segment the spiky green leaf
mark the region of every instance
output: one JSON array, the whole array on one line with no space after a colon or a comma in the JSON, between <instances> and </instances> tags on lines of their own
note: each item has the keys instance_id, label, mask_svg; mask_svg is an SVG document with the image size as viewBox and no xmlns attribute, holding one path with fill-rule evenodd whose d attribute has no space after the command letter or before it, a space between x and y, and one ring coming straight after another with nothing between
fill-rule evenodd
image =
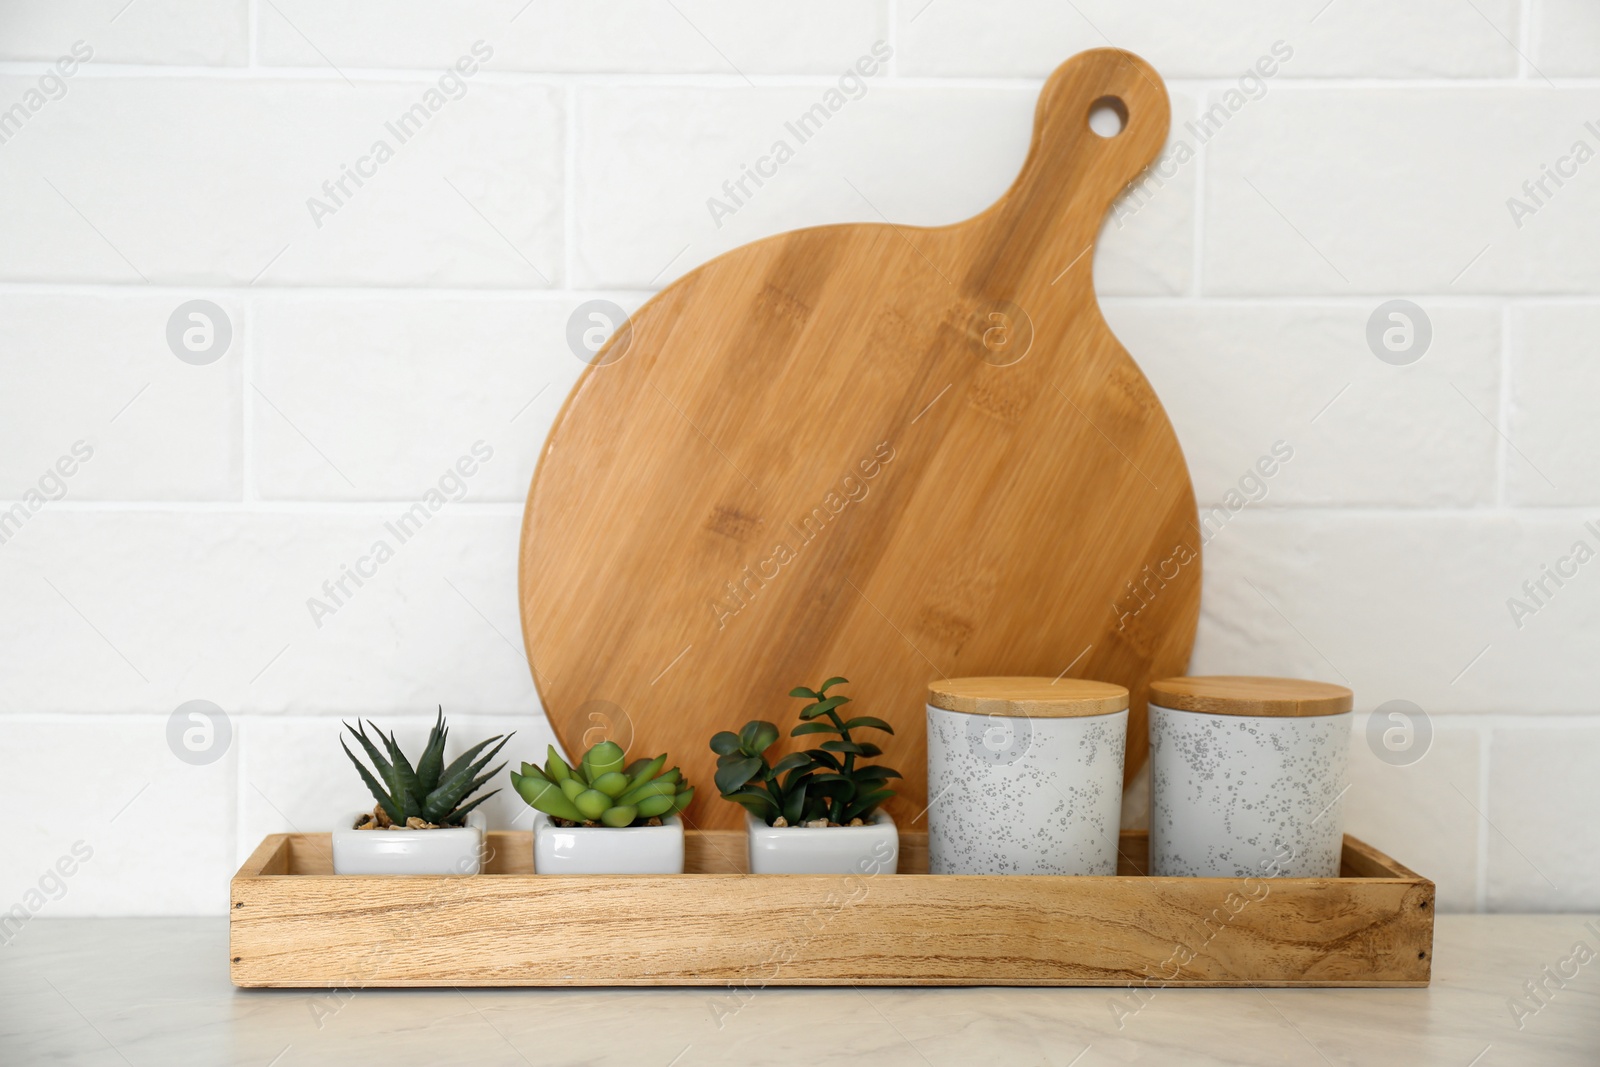
<instances>
[{"instance_id":1,"label":"spiky green leaf","mask_svg":"<svg viewBox=\"0 0 1600 1067\"><path fill-rule=\"evenodd\" d=\"M418 786L418 796L424 796L436 788L443 769L448 730L444 722L441 705L438 710L435 724L430 731L427 743L415 769Z\"/></svg>"},{"instance_id":2,"label":"spiky green leaf","mask_svg":"<svg viewBox=\"0 0 1600 1067\"><path fill-rule=\"evenodd\" d=\"M408 818L423 815L421 798L426 795L422 790L415 770L396 742L392 732L386 736L370 719L368 723L383 742L389 756L397 789L395 795L402 804Z\"/></svg>"},{"instance_id":3,"label":"spiky green leaf","mask_svg":"<svg viewBox=\"0 0 1600 1067\"><path fill-rule=\"evenodd\" d=\"M405 820L400 807L396 805L385 789L372 774L350 751L341 737L341 746L358 771L364 783L392 822L403 825Z\"/></svg>"}]
</instances>

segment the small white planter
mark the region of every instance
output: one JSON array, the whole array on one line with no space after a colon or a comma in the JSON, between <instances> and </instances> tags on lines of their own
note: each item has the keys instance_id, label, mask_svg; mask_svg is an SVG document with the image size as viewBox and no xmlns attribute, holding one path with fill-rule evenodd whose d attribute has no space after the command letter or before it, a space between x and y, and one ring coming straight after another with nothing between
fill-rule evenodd
<instances>
[{"instance_id":1,"label":"small white planter","mask_svg":"<svg viewBox=\"0 0 1600 1067\"><path fill-rule=\"evenodd\" d=\"M749 867L752 874L895 874L898 866L898 835L893 819L880 809L868 824L857 827L773 827L746 811Z\"/></svg>"},{"instance_id":2,"label":"small white planter","mask_svg":"<svg viewBox=\"0 0 1600 1067\"><path fill-rule=\"evenodd\" d=\"M536 812L534 824L534 861L536 873L582 875L615 874L681 874L684 866L684 834L681 819L673 814L658 827L559 827L544 812Z\"/></svg>"},{"instance_id":3,"label":"small white planter","mask_svg":"<svg viewBox=\"0 0 1600 1067\"><path fill-rule=\"evenodd\" d=\"M332 834L334 872L340 875L475 875L480 873L486 823L483 813L476 810L467 814L465 827L441 829L368 830L336 829ZM361 816L355 815L345 822L351 827Z\"/></svg>"}]
</instances>

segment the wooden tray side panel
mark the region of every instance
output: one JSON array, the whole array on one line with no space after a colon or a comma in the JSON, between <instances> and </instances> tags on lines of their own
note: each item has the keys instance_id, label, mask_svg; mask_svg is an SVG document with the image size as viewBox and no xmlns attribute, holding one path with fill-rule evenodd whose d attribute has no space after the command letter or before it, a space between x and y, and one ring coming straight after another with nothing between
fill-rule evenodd
<instances>
[{"instance_id":1,"label":"wooden tray side panel","mask_svg":"<svg viewBox=\"0 0 1600 1067\"><path fill-rule=\"evenodd\" d=\"M512 874L459 878L338 877L319 874L241 875L233 881L232 977L239 986L437 986L694 985L742 988L769 985L1080 985L1271 986L1426 985L1430 975L1433 885L1425 880L1386 877L1318 880L912 876L763 876L720 874L586 878ZM712 864L728 865L727 838L690 846ZM527 834L497 834L500 856L511 857L529 843Z\"/></svg>"}]
</instances>

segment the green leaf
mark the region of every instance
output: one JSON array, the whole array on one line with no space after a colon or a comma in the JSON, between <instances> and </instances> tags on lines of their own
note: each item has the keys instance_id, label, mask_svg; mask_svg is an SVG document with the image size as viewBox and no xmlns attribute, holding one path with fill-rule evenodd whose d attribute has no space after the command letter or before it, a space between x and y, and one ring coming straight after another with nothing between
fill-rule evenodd
<instances>
[{"instance_id":1,"label":"green leaf","mask_svg":"<svg viewBox=\"0 0 1600 1067\"><path fill-rule=\"evenodd\" d=\"M899 778L903 776L898 771L885 766L876 765L868 767L859 768L854 771L854 777L859 782L881 781L890 778Z\"/></svg>"},{"instance_id":2,"label":"green leaf","mask_svg":"<svg viewBox=\"0 0 1600 1067\"><path fill-rule=\"evenodd\" d=\"M515 789L525 802L535 809L548 815L573 821L583 821L583 816L560 787L547 781L538 781L514 773L511 777Z\"/></svg>"},{"instance_id":3,"label":"green leaf","mask_svg":"<svg viewBox=\"0 0 1600 1067\"><path fill-rule=\"evenodd\" d=\"M445 768L440 777L440 784L434 791L443 787L446 783L468 771L473 761L484 748L496 741L504 742L499 734L471 747L462 753ZM484 761L493 757L493 752ZM504 739L509 740L509 734Z\"/></svg>"},{"instance_id":4,"label":"green leaf","mask_svg":"<svg viewBox=\"0 0 1600 1067\"><path fill-rule=\"evenodd\" d=\"M842 696L837 696L825 699L810 705L801 711L800 717L805 720L809 720L826 713L846 703L850 702L850 698Z\"/></svg>"},{"instance_id":5,"label":"green leaf","mask_svg":"<svg viewBox=\"0 0 1600 1067\"><path fill-rule=\"evenodd\" d=\"M689 805L693 798L695 790L692 787L682 792L677 794L674 800L672 811L674 813L682 812Z\"/></svg>"},{"instance_id":6,"label":"green leaf","mask_svg":"<svg viewBox=\"0 0 1600 1067\"><path fill-rule=\"evenodd\" d=\"M818 692L819 696L826 693L829 688L836 684L848 684L848 679L836 676L830 678L820 686Z\"/></svg>"},{"instance_id":7,"label":"green leaf","mask_svg":"<svg viewBox=\"0 0 1600 1067\"><path fill-rule=\"evenodd\" d=\"M341 746L357 769L363 781L373 796L389 817L391 821L403 826L406 820L401 810L393 801L374 776L350 751L341 737Z\"/></svg>"},{"instance_id":8,"label":"green leaf","mask_svg":"<svg viewBox=\"0 0 1600 1067\"><path fill-rule=\"evenodd\" d=\"M806 754L810 756L820 764L836 771L842 770L843 764L833 753L820 749L806 750Z\"/></svg>"},{"instance_id":9,"label":"green leaf","mask_svg":"<svg viewBox=\"0 0 1600 1067\"><path fill-rule=\"evenodd\" d=\"M552 744L547 749L547 760L544 767L545 776L558 784L570 777L570 769Z\"/></svg>"},{"instance_id":10,"label":"green leaf","mask_svg":"<svg viewBox=\"0 0 1600 1067\"><path fill-rule=\"evenodd\" d=\"M387 761L367 736L364 727L353 728L346 722L344 726L359 742L393 798L398 801L398 786L392 765Z\"/></svg>"},{"instance_id":11,"label":"green leaf","mask_svg":"<svg viewBox=\"0 0 1600 1067\"><path fill-rule=\"evenodd\" d=\"M651 796L664 795L671 796L676 793L676 786L672 783L665 783L658 781L650 781L621 795L615 800L618 805L636 805L641 801Z\"/></svg>"},{"instance_id":12,"label":"green leaf","mask_svg":"<svg viewBox=\"0 0 1600 1067\"><path fill-rule=\"evenodd\" d=\"M797 698L803 698L815 700L821 699L821 695L808 688L802 687L796 687L790 691L789 696Z\"/></svg>"},{"instance_id":13,"label":"green leaf","mask_svg":"<svg viewBox=\"0 0 1600 1067\"><path fill-rule=\"evenodd\" d=\"M542 780L547 780L546 776L543 772L537 765L525 762L521 762L520 772L523 776L536 778Z\"/></svg>"},{"instance_id":14,"label":"green leaf","mask_svg":"<svg viewBox=\"0 0 1600 1067\"><path fill-rule=\"evenodd\" d=\"M847 754L860 755L866 754L864 745L840 740L831 740L822 743L821 748L827 751Z\"/></svg>"},{"instance_id":15,"label":"green leaf","mask_svg":"<svg viewBox=\"0 0 1600 1067\"><path fill-rule=\"evenodd\" d=\"M659 816L664 816L672 810L676 795L668 794L661 794L655 796L647 797L640 801L636 806L639 817L648 818Z\"/></svg>"},{"instance_id":16,"label":"green leaf","mask_svg":"<svg viewBox=\"0 0 1600 1067\"><path fill-rule=\"evenodd\" d=\"M724 797L739 790L764 767L764 761L758 757L746 757L741 760L731 762L717 771L714 777L718 790Z\"/></svg>"},{"instance_id":17,"label":"green leaf","mask_svg":"<svg viewBox=\"0 0 1600 1067\"><path fill-rule=\"evenodd\" d=\"M512 735L504 735L495 746L475 761L468 762L459 756L443 773L440 785L428 794L422 803L423 817L428 821L437 823L452 812L458 804L470 797L473 791L497 771L475 778L509 740ZM476 755L490 742L486 741L468 750L467 755Z\"/></svg>"},{"instance_id":18,"label":"green leaf","mask_svg":"<svg viewBox=\"0 0 1600 1067\"><path fill-rule=\"evenodd\" d=\"M438 710L436 722L430 732L427 743L415 769L418 786L418 795L422 797L436 788L444 763L444 755L448 732L444 724L441 705Z\"/></svg>"},{"instance_id":19,"label":"green leaf","mask_svg":"<svg viewBox=\"0 0 1600 1067\"><path fill-rule=\"evenodd\" d=\"M748 756L759 756L778 739L780 732L776 724L763 720L757 720L747 723L741 730L739 736L740 750Z\"/></svg>"},{"instance_id":20,"label":"green leaf","mask_svg":"<svg viewBox=\"0 0 1600 1067\"><path fill-rule=\"evenodd\" d=\"M426 795L421 789L416 772L398 745L392 733L385 735L370 719L368 723L383 742L392 763L396 799L400 801L408 817L422 815L421 797Z\"/></svg>"},{"instance_id":21,"label":"green leaf","mask_svg":"<svg viewBox=\"0 0 1600 1067\"><path fill-rule=\"evenodd\" d=\"M844 728L848 730L860 728L875 728L893 735L894 731L890 724L879 718L868 716L860 716L851 719L844 724Z\"/></svg>"},{"instance_id":22,"label":"green leaf","mask_svg":"<svg viewBox=\"0 0 1600 1067\"><path fill-rule=\"evenodd\" d=\"M770 774L778 775L797 768L810 767L814 762L810 756L803 752L797 752L786 755L771 767Z\"/></svg>"},{"instance_id":23,"label":"green leaf","mask_svg":"<svg viewBox=\"0 0 1600 1067\"><path fill-rule=\"evenodd\" d=\"M605 826L619 828L631 825L635 820L639 813L637 808L630 806L614 806L604 811L600 816L600 820Z\"/></svg>"},{"instance_id":24,"label":"green leaf","mask_svg":"<svg viewBox=\"0 0 1600 1067\"><path fill-rule=\"evenodd\" d=\"M638 766L636 770L630 770L628 774L628 789L632 790L656 778L660 774L668 755L664 753L652 759L644 761L642 766Z\"/></svg>"},{"instance_id":25,"label":"green leaf","mask_svg":"<svg viewBox=\"0 0 1600 1067\"><path fill-rule=\"evenodd\" d=\"M789 772L788 776L783 780L781 789L776 791L776 793L785 795L789 792L808 782L815 771L815 763L805 768L798 768Z\"/></svg>"},{"instance_id":26,"label":"green leaf","mask_svg":"<svg viewBox=\"0 0 1600 1067\"><path fill-rule=\"evenodd\" d=\"M783 814L790 824L798 825L801 821L804 811L807 793L807 783L801 782L795 790L788 795L783 806Z\"/></svg>"},{"instance_id":27,"label":"green leaf","mask_svg":"<svg viewBox=\"0 0 1600 1067\"><path fill-rule=\"evenodd\" d=\"M581 761L590 770L587 776L592 785L600 775L621 771L625 762L625 754L620 745L615 742L607 740L599 743L590 748Z\"/></svg>"},{"instance_id":28,"label":"green leaf","mask_svg":"<svg viewBox=\"0 0 1600 1067\"><path fill-rule=\"evenodd\" d=\"M587 820L597 820L611 805L611 798L595 789L588 789L573 800L574 804Z\"/></svg>"},{"instance_id":29,"label":"green leaf","mask_svg":"<svg viewBox=\"0 0 1600 1067\"><path fill-rule=\"evenodd\" d=\"M725 756L737 753L740 747L739 736L731 731L720 731L713 736L710 742L710 747L712 751L720 756Z\"/></svg>"},{"instance_id":30,"label":"green leaf","mask_svg":"<svg viewBox=\"0 0 1600 1067\"><path fill-rule=\"evenodd\" d=\"M857 798L846 806L845 813L845 821L858 817L867 818L878 805L895 795L893 790L884 789L870 792Z\"/></svg>"},{"instance_id":31,"label":"green leaf","mask_svg":"<svg viewBox=\"0 0 1600 1067\"><path fill-rule=\"evenodd\" d=\"M723 794L724 799L737 803L769 823L780 813L771 797L764 792L756 790L741 790Z\"/></svg>"},{"instance_id":32,"label":"green leaf","mask_svg":"<svg viewBox=\"0 0 1600 1067\"><path fill-rule=\"evenodd\" d=\"M789 736L796 737L816 733L839 733L839 729L833 725L831 721L823 720L803 723L792 730Z\"/></svg>"},{"instance_id":33,"label":"green leaf","mask_svg":"<svg viewBox=\"0 0 1600 1067\"><path fill-rule=\"evenodd\" d=\"M593 785L595 789L614 799L618 798L629 789L630 783L629 778L621 772L609 772L598 777Z\"/></svg>"},{"instance_id":34,"label":"green leaf","mask_svg":"<svg viewBox=\"0 0 1600 1067\"><path fill-rule=\"evenodd\" d=\"M499 789L495 789L457 809L444 825L459 826L464 825L465 817L472 810L499 792Z\"/></svg>"}]
</instances>

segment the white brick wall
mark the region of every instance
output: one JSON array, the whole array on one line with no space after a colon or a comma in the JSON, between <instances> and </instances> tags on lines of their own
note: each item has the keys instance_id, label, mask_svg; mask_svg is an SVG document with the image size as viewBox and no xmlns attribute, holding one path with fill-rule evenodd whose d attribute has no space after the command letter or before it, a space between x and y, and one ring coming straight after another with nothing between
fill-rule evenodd
<instances>
[{"instance_id":1,"label":"white brick wall","mask_svg":"<svg viewBox=\"0 0 1600 1067\"><path fill-rule=\"evenodd\" d=\"M1175 132L1195 158L1130 192L1107 223L1095 270L1106 313L1169 407L1204 505L1219 502L1279 440L1295 454L1209 542L1196 672L1244 671L1348 680L1358 695L1349 827L1437 880L1446 910L1600 909L1600 873L1590 841L1600 734L1592 666L1600 625L1600 562L1550 580L1579 540L1600 551L1594 353L1600 318L1600 163L1574 152L1600 152L1600 18L1584 0L1114 2L1110 0L831 0L750 5L721 0L472 0L468 2L15 0L0 7L0 114L21 102L24 118L0 129L0 504L51 497L0 545L0 783L27 815L0 852L0 910L80 841L92 851L45 914L220 914L231 869L267 831L319 828L365 799L335 742L340 716L379 717L414 741L442 702L463 738L517 728L523 755L549 741L520 646L514 569L521 501L545 432L581 365L566 347L567 317L596 296L631 309L687 269L743 242L795 226L877 218L931 225L973 214L1004 190L1022 160L1041 79L1072 52L1110 42L1142 53L1170 80ZM880 39L894 54L832 123L731 217L715 220L705 203ZM330 616L314 620L305 605L479 442L492 451L429 524ZM221 760L191 767L167 751L167 716L196 697L226 708L234 735ZM1385 764L1367 740L1368 713L1397 698L1425 708L1435 736L1420 762ZM1397 367L1368 349L1368 318L1396 297L1422 305L1433 337L1421 360ZM168 347L169 318L193 299L220 306L233 336L215 362L181 362ZM1228 90L1280 41L1278 72L1230 110ZM428 118L403 144L386 127L421 101ZM503 796L491 810L502 825L520 814Z\"/></svg>"}]
</instances>

